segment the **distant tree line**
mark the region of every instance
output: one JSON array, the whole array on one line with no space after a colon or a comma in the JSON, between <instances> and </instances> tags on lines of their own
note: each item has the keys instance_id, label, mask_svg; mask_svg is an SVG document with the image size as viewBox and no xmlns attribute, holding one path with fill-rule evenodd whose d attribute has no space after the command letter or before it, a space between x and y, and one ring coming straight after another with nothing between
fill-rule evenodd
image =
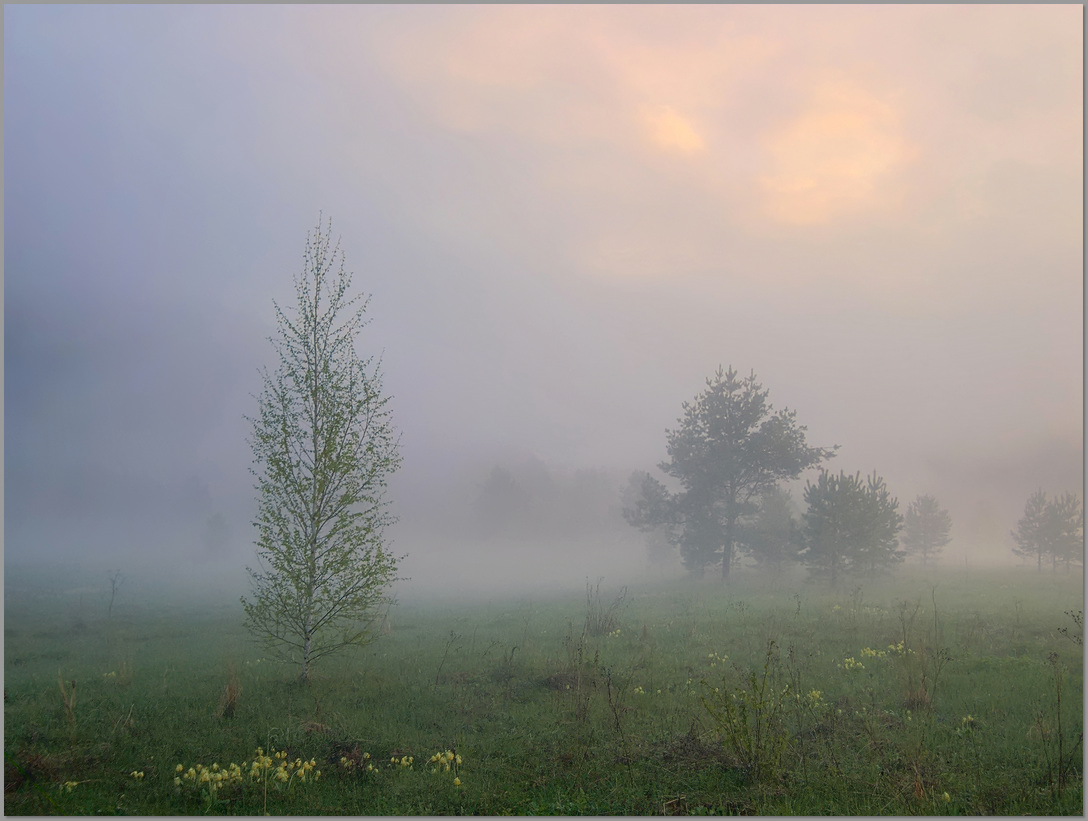
<instances>
[{"instance_id":1,"label":"distant tree line","mask_svg":"<svg viewBox=\"0 0 1088 821\"><path fill-rule=\"evenodd\" d=\"M624 493L623 515L627 522L646 533L648 551L658 562L669 549L677 550L690 575L701 578L710 567L720 567L723 582L728 582L731 568L743 558L774 573L800 562L811 575L837 585L845 576L871 576L892 570L910 556L925 564L935 563L951 540L952 519L933 495L920 495L901 515L898 502L877 472L863 479L860 474L832 473L819 465L834 457L837 447L810 447L793 410L775 411L754 374L741 379L734 369L719 370L693 402L685 402L677 427L666 432L667 459L658 466L668 484L641 470L632 474ZM1067 568L1083 561L1083 511L1079 499L1071 493L1048 502L1041 490L1031 498L1014 538L1020 555ZM781 484L796 479L809 468L820 468L815 481L807 481L804 493L805 510L797 517L792 496Z\"/></svg>"},{"instance_id":2,"label":"distant tree line","mask_svg":"<svg viewBox=\"0 0 1088 821\"><path fill-rule=\"evenodd\" d=\"M606 471L597 469L580 469L573 472L554 471L539 459L529 459L514 465L495 464L478 484L473 507L473 529L477 537L485 539L562 538L597 535L609 530L615 530L624 523L619 508L617 483Z\"/></svg>"}]
</instances>

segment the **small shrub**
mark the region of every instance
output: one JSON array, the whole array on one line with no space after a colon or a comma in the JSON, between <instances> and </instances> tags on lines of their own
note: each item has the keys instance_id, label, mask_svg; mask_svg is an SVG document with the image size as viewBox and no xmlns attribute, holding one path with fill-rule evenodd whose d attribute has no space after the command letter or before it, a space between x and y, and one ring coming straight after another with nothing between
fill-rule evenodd
<instances>
[{"instance_id":1,"label":"small shrub","mask_svg":"<svg viewBox=\"0 0 1088 821\"><path fill-rule=\"evenodd\" d=\"M717 725L722 736L749 777L756 782L776 782L781 774L781 765L788 741L788 732L785 723L785 706L790 695L790 684L779 687L780 665L776 642L769 639L762 671L750 670L742 686L729 687L724 676L720 687L712 686L704 680L702 703Z\"/></svg>"}]
</instances>

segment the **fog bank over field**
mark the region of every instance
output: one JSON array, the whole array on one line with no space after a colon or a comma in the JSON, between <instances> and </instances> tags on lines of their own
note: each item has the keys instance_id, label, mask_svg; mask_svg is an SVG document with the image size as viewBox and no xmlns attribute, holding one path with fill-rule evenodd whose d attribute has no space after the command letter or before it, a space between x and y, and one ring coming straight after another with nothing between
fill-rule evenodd
<instances>
[{"instance_id":1,"label":"fog bank over field","mask_svg":"<svg viewBox=\"0 0 1088 821\"><path fill-rule=\"evenodd\" d=\"M1009 535L1034 490L1083 495L1083 10L1077 6L606 7L26 6L5 8L5 566L40 561L88 571L88 584L103 582L103 568L231 587L255 561L251 436L262 367L274 367L275 302L290 309L308 231L330 216L358 293L372 295L358 353L379 358L404 461L388 488L405 597L460 590L469 596L683 572L649 566L644 537L621 518L626 479L665 460L665 434L720 365L758 376L775 408L794 409L811 446L841 446L827 469L883 476L902 513L919 494L933 494L952 517L952 537L939 566L1018 564ZM789 487L799 516L810 469Z\"/></svg>"}]
</instances>

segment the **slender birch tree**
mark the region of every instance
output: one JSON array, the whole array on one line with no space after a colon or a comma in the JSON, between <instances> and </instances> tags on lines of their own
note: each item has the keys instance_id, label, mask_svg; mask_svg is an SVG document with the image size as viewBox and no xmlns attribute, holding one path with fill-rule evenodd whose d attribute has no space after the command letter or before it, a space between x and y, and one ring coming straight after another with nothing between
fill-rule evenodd
<instances>
[{"instance_id":1,"label":"slender birch tree","mask_svg":"<svg viewBox=\"0 0 1088 821\"><path fill-rule=\"evenodd\" d=\"M388 589L396 577L398 559L390 552L384 530L394 521L385 498L388 477L399 467L398 439L381 385L380 363L358 357L354 343L366 322L369 297L349 296L352 276L346 270L339 244L331 245L331 221L324 230L320 218L316 230L307 237L303 273L295 279L297 304L291 316L274 303L279 335L270 338L280 361L274 374L262 370L264 384L255 418L250 418L258 508L256 517L258 569L247 568L251 578L251 598L242 598L246 625L276 658L300 665L300 680L308 683L312 664L319 658L375 639L374 625L389 604Z\"/></svg>"}]
</instances>

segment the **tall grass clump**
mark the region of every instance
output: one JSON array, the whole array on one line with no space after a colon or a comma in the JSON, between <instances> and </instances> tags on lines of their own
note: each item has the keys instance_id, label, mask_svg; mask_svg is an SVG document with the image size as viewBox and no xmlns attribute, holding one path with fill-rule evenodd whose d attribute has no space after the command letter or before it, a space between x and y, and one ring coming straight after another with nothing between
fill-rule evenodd
<instances>
[{"instance_id":1,"label":"tall grass clump","mask_svg":"<svg viewBox=\"0 0 1088 821\"><path fill-rule=\"evenodd\" d=\"M791 698L791 685L783 679L781 662L776 642L768 639L762 667L744 672L739 683L729 676L723 676L719 685L713 685L704 679L702 703L745 773L753 782L771 782L779 780L789 738L786 723L786 708Z\"/></svg>"}]
</instances>

